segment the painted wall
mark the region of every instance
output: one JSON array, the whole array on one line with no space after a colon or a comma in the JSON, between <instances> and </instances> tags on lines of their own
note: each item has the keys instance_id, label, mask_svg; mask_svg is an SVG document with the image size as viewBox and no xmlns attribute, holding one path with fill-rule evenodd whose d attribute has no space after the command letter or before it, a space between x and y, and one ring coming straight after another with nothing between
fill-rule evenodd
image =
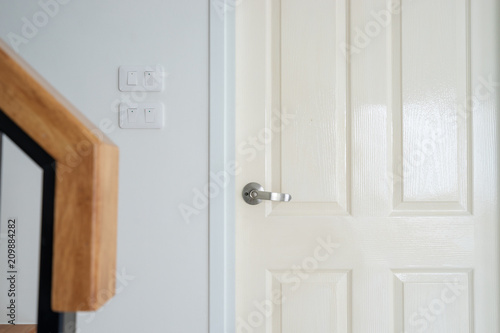
<instances>
[{"instance_id":1,"label":"painted wall","mask_svg":"<svg viewBox=\"0 0 500 333\"><path fill-rule=\"evenodd\" d=\"M42 169L13 142L8 137L3 136L0 144L3 158L2 165L0 187L0 275L2 279L0 286L0 324L7 324L14 319L15 324L32 323L36 322L37 311L38 278L41 217ZM9 246L14 251L9 258ZM14 278L7 283L6 277ZM13 299L14 305L10 304Z\"/></svg>"},{"instance_id":2,"label":"painted wall","mask_svg":"<svg viewBox=\"0 0 500 333\"><path fill-rule=\"evenodd\" d=\"M120 193L119 206L117 295L98 313L81 313L78 318L78 332L207 332L208 322L208 213L203 207L190 217L190 224L180 213L179 204L192 204L195 189L202 189L208 178L208 0L145 0L141 1L119 0L66 0L18 1L0 0L0 37L15 47L21 56L91 120L97 129L106 133L120 148ZM166 127L162 130L123 130L118 128L117 103L122 99L138 97L117 90L117 74L119 65L151 65L162 64L167 73L164 92L147 94L146 100L158 100L164 103L166 110Z\"/></svg>"}]
</instances>

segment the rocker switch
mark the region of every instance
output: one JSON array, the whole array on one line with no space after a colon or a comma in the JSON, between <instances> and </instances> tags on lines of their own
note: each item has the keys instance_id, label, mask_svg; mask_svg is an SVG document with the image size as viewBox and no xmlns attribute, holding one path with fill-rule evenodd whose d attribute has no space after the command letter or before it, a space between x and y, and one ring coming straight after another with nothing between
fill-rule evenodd
<instances>
[{"instance_id":1,"label":"rocker switch","mask_svg":"<svg viewBox=\"0 0 500 333\"><path fill-rule=\"evenodd\" d=\"M145 71L144 74L144 78L145 86L147 86L151 87L155 85L155 80L156 80L155 76L155 72L151 71Z\"/></svg>"},{"instance_id":2,"label":"rocker switch","mask_svg":"<svg viewBox=\"0 0 500 333\"><path fill-rule=\"evenodd\" d=\"M127 72L127 84L130 85L137 85L138 83L137 76L137 72L133 71L129 71L131 72Z\"/></svg>"},{"instance_id":3,"label":"rocker switch","mask_svg":"<svg viewBox=\"0 0 500 333\"><path fill-rule=\"evenodd\" d=\"M156 112L154 108L146 108L145 111L145 122L148 123L153 123L155 122L155 118Z\"/></svg>"},{"instance_id":4,"label":"rocker switch","mask_svg":"<svg viewBox=\"0 0 500 333\"><path fill-rule=\"evenodd\" d=\"M128 120L129 123L135 123L137 120L137 109L135 108L128 108L127 112Z\"/></svg>"}]
</instances>

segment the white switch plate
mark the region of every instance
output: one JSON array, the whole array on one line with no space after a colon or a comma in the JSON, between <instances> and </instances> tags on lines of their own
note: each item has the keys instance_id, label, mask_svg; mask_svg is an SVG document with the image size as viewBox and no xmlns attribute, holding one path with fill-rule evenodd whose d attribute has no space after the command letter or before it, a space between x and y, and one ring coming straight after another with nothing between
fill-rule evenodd
<instances>
[{"instance_id":1,"label":"white switch plate","mask_svg":"<svg viewBox=\"0 0 500 333\"><path fill-rule=\"evenodd\" d=\"M164 69L159 65L154 66L120 66L119 71L119 90L124 92L131 91L153 91L158 92L163 90L164 82ZM131 73L137 73L135 74L129 74Z\"/></svg>"},{"instance_id":2,"label":"white switch plate","mask_svg":"<svg viewBox=\"0 0 500 333\"><path fill-rule=\"evenodd\" d=\"M130 104L122 103L119 107L119 126L123 129L161 129L164 125L164 107L162 102L142 102L140 103Z\"/></svg>"}]
</instances>

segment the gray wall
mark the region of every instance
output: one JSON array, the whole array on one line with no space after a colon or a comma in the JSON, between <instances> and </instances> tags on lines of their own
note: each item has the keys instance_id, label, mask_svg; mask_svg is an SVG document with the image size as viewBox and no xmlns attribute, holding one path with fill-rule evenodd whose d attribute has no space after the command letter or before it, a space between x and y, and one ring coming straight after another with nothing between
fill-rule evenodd
<instances>
[{"instance_id":1,"label":"gray wall","mask_svg":"<svg viewBox=\"0 0 500 333\"><path fill-rule=\"evenodd\" d=\"M122 0L64 0L20 1L0 0L0 37L17 48L20 55L92 121L96 128L105 132L120 148L120 182L118 244L118 266L117 295L100 312L79 314L79 332L105 333L112 332L207 332L208 322L208 212L203 208L186 223L179 211L179 203L192 203L193 189L204 187L208 178L208 0L144 0L140 1ZM116 102L128 95L117 90L117 74L119 65L150 65L161 64L167 72L164 93L148 93L147 100L161 100L166 108L166 127L162 130L123 130L118 128ZM22 31L26 20L39 23L38 31ZM52 14L44 23L41 4L52 4L45 9ZM11 32L22 38L13 42Z\"/></svg>"},{"instance_id":2,"label":"gray wall","mask_svg":"<svg viewBox=\"0 0 500 333\"><path fill-rule=\"evenodd\" d=\"M10 304L11 297L8 297L10 285L5 279L7 271L16 271L16 324L31 323L36 322L37 310L38 279L40 236L42 177L42 169L33 161L13 142L7 137L3 135L1 147L3 157L0 186L0 275L3 279L0 283L0 324L7 324L11 317L6 316L11 312L7 308ZM8 267L7 257L8 253L8 219L15 219L15 263L13 269Z\"/></svg>"}]
</instances>

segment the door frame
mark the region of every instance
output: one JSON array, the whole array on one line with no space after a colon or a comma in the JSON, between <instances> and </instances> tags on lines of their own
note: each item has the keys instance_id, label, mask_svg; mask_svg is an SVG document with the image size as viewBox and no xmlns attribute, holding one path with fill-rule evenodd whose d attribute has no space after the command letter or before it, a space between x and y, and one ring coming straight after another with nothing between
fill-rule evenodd
<instances>
[{"instance_id":1,"label":"door frame","mask_svg":"<svg viewBox=\"0 0 500 333\"><path fill-rule=\"evenodd\" d=\"M233 333L236 326L235 309L235 200L236 196L235 181L235 78L235 10L242 0L209 0L209 100L209 185L213 188L209 196L209 333Z\"/></svg>"}]
</instances>

